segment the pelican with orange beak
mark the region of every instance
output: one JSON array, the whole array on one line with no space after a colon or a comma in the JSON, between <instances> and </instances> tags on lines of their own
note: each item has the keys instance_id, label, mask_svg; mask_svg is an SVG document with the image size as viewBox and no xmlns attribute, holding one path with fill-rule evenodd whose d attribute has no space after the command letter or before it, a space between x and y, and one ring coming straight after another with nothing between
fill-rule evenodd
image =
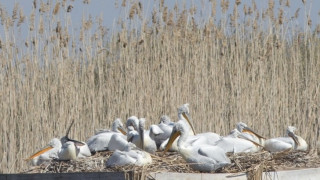
<instances>
[{"instance_id":1,"label":"pelican with orange beak","mask_svg":"<svg viewBox=\"0 0 320 180\"><path fill-rule=\"evenodd\" d=\"M240 123L237 123L236 128L241 134L244 137L246 137L246 139L254 141L255 143L261 145L260 148L264 146L264 143L266 138L265 138L257 133L253 130L247 126L248 125L242 122L238 122Z\"/></svg>"},{"instance_id":2,"label":"pelican with orange beak","mask_svg":"<svg viewBox=\"0 0 320 180\"><path fill-rule=\"evenodd\" d=\"M296 150L305 151L308 149L308 145L305 140L301 137L297 135L295 135L294 130L295 132L296 128L292 126L288 126L285 137L281 137L269 139L265 141L265 150L269 151L270 152L280 152L288 150Z\"/></svg>"},{"instance_id":3,"label":"pelican with orange beak","mask_svg":"<svg viewBox=\"0 0 320 180\"><path fill-rule=\"evenodd\" d=\"M75 146L81 146L85 145L85 143L71 139L68 136L72 125L73 125L74 121L73 120L71 124L69 127L65 136L60 139L56 138L52 139L46 147L32 155L26 159L24 160L28 161L32 160L32 164L37 166L43 163L48 162L53 159L64 160L71 160L76 158L77 156L77 147Z\"/></svg>"},{"instance_id":4,"label":"pelican with orange beak","mask_svg":"<svg viewBox=\"0 0 320 180\"><path fill-rule=\"evenodd\" d=\"M196 170L204 172L209 172L214 171L230 164L230 159L226 155L223 149L219 147L205 144L194 143L198 140L193 143L186 143L189 133L189 127L183 120L179 120L174 126L168 143L164 151L164 155L171 146L175 139L179 137L177 144L178 148L178 151L187 163L190 163L190 167Z\"/></svg>"},{"instance_id":5,"label":"pelican with orange beak","mask_svg":"<svg viewBox=\"0 0 320 180\"><path fill-rule=\"evenodd\" d=\"M222 137L221 138L219 141L216 141L215 146L221 147L225 152L231 152L235 154L237 153L246 152L244 153L252 152L256 152L260 150L262 146L241 133L236 129L235 129L231 131L231 132L228 136Z\"/></svg>"}]
</instances>

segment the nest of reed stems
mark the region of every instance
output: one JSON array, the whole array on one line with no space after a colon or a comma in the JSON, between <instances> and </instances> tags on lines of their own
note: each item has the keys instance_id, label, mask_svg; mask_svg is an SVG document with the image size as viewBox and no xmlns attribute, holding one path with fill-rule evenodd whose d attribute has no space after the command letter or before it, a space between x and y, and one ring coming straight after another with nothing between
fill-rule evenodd
<instances>
[{"instance_id":1,"label":"nest of reed stems","mask_svg":"<svg viewBox=\"0 0 320 180\"><path fill-rule=\"evenodd\" d=\"M190 173L201 173L200 171L196 171L190 168L189 166L179 154L175 152L169 152L163 155L163 152L158 152L154 155L152 155L153 162L151 164L143 166L137 166L131 165L118 167L108 168L105 165L107 159L111 156L113 152L99 152L89 158L67 161L61 161L53 160L49 163L34 167L29 168L21 173L60 173L83 172L125 172L127 177L136 177L140 177L137 179L145 179L150 176L150 173L165 172ZM309 152L295 151L290 151L278 153L271 153L264 151L253 153L227 154L231 160L231 165L230 165L211 173L247 173L249 179L261 179L262 172L276 171L281 170L289 170L305 168L314 168L319 167L320 159L317 154Z\"/></svg>"}]
</instances>

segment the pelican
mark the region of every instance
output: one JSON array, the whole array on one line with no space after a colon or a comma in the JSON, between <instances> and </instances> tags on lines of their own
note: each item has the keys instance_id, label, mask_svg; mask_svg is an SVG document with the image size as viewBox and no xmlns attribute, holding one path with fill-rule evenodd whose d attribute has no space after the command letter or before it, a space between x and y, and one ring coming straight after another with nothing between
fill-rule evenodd
<instances>
[{"instance_id":1,"label":"pelican","mask_svg":"<svg viewBox=\"0 0 320 180\"><path fill-rule=\"evenodd\" d=\"M189 130L187 125L184 121L180 120L174 126L168 143L164 151L164 155L166 153L176 138L180 136L178 140L178 151L186 161L188 163L190 163L190 167L194 169L194 170L198 170L204 172L211 172L230 164L230 159L226 155L223 149L219 147L204 144L200 145L200 144L197 145L186 143L187 137L188 139Z\"/></svg>"},{"instance_id":2,"label":"pelican","mask_svg":"<svg viewBox=\"0 0 320 180\"><path fill-rule=\"evenodd\" d=\"M92 155L90 150L87 144L84 142L73 140L68 137L70 131L73 124L74 124L74 120L73 120L67 131L66 136L65 136L61 138L62 148L63 150L64 148L68 151L65 151L71 154L65 155L64 154L62 160L74 159L73 158L74 155L70 153L72 152L73 153L75 149L76 158L84 158L88 157ZM75 148L74 150L72 146L71 147L72 143Z\"/></svg>"},{"instance_id":3,"label":"pelican","mask_svg":"<svg viewBox=\"0 0 320 180\"><path fill-rule=\"evenodd\" d=\"M235 129L231 131L231 133L227 136L223 137L222 136L220 140L215 142L215 146L221 147L225 152L239 153L244 152L248 153L249 152L256 152L260 150L261 145L252 140L248 138L237 130L238 129Z\"/></svg>"},{"instance_id":4,"label":"pelican","mask_svg":"<svg viewBox=\"0 0 320 180\"><path fill-rule=\"evenodd\" d=\"M126 139L126 133L123 127L123 125L120 118L116 118L112 125L112 130L104 130L97 132L94 136L90 137L87 141L87 143L91 152L105 151L108 150L109 143L111 138L114 134L122 135L122 139Z\"/></svg>"},{"instance_id":5,"label":"pelican","mask_svg":"<svg viewBox=\"0 0 320 180\"><path fill-rule=\"evenodd\" d=\"M113 151L118 150L123 151L127 148L128 144L128 142L125 138L124 140L123 138L120 134L116 133L117 134L113 134L109 142L108 149L109 151ZM135 131L133 127L131 126L128 127L128 132L133 131ZM129 136L129 133L128 134Z\"/></svg>"},{"instance_id":6,"label":"pelican","mask_svg":"<svg viewBox=\"0 0 320 180\"><path fill-rule=\"evenodd\" d=\"M189 104L184 104L178 108L178 115L179 121L183 121L188 128L189 131L188 132L189 135L185 143L189 144L194 143L192 144L196 143L203 144L214 145L216 141L220 140L221 136L215 133L210 132L198 134L195 135L195 133L189 113ZM174 141L173 143L168 150L171 151L178 151L178 148L177 141ZM159 150L164 150L168 143L169 139L165 140L160 146Z\"/></svg>"},{"instance_id":7,"label":"pelican","mask_svg":"<svg viewBox=\"0 0 320 180\"><path fill-rule=\"evenodd\" d=\"M292 126L288 126L285 137L281 137L269 139L265 141L265 149L270 152L279 152L289 150L298 150L305 151L308 149L308 145L304 139L302 137L295 135L294 130L295 132L296 128Z\"/></svg>"},{"instance_id":8,"label":"pelican","mask_svg":"<svg viewBox=\"0 0 320 180\"><path fill-rule=\"evenodd\" d=\"M189 104L187 103L185 104L184 104L178 108L178 120L182 120L186 122L186 125L188 125L190 130L189 131L189 135L194 135L196 134L195 129L194 129L192 120L189 113Z\"/></svg>"},{"instance_id":9,"label":"pelican","mask_svg":"<svg viewBox=\"0 0 320 180\"><path fill-rule=\"evenodd\" d=\"M129 142L124 151L117 150L115 151L114 152L107 161L106 164L107 167L123 166L128 165L134 165L141 166L152 163L152 159L149 153L137 149L135 145Z\"/></svg>"},{"instance_id":10,"label":"pelican","mask_svg":"<svg viewBox=\"0 0 320 180\"><path fill-rule=\"evenodd\" d=\"M144 130L145 122L145 118L141 118L137 121L139 122L138 127L138 131L137 131L134 129L131 130L133 131L128 132L127 140L130 142L134 143L136 146L150 153L154 154L157 149L157 148L156 144L154 140L150 138L148 130L146 133ZM136 125L135 125L133 126L138 126Z\"/></svg>"},{"instance_id":11,"label":"pelican","mask_svg":"<svg viewBox=\"0 0 320 180\"><path fill-rule=\"evenodd\" d=\"M39 165L45 162L47 162L53 159L64 160L71 160L76 158L77 157L76 146L83 146L84 144L83 142L77 141L69 138L68 135L70 131L72 124L73 126L74 120L69 127L65 136L60 139L56 138L52 139L49 143L49 145L36 153L32 155L28 158L26 159L27 161L32 160L32 164L35 165Z\"/></svg>"},{"instance_id":12,"label":"pelican","mask_svg":"<svg viewBox=\"0 0 320 180\"><path fill-rule=\"evenodd\" d=\"M53 138L46 147L32 155L29 158L25 159L27 161L32 160L32 165L37 166L44 163L48 162L53 159L58 159L58 154L61 148L62 147L61 142L58 138Z\"/></svg>"},{"instance_id":13,"label":"pelican","mask_svg":"<svg viewBox=\"0 0 320 180\"><path fill-rule=\"evenodd\" d=\"M160 146L163 142L169 138L173 128L174 124L167 115L162 115L160 119L160 123L156 125L151 125L150 128L149 136L156 142L157 147L161 147Z\"/></svg>"},{"instance_id":14,"label":"pelican","mask_svg":"<svg viewBox=\"0 0 320 180\"><path fill-rule=\"evenodd\" d=\"M244 123L242 122L238 122L240 123L237 123L236 127L239 132L241 132L242 136L246 137L248 139L253 141L258 144L262 145L260 148L260 150L262 146L264 146L264 144L265 138L254 131L250 128Z\"/></svg>"}]
</instances>

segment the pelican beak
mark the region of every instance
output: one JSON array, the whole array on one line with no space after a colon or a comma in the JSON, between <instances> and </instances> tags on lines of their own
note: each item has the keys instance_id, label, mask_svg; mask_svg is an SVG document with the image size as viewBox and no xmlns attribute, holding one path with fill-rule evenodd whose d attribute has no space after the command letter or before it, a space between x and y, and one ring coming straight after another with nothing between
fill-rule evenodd
<instances>
[{"instance_id":1,"label":"pelican beak","mask_svg":"<svg viewBox=\"0 0 320 180\"><path fill-rule=\"evenodd\" d=\"M264 146L250 139L245 136L244 136L241 134L239 134L238 137L249 141L253 143L253 144L257 146L264 147Z\"/></svg>"},{"instance_id":2,"label":"pelican beak","mask_svg":"<svg viewBox=\"0 0 320 180\"><path fill-rule=\"evenodd\" d=\"M126 131L125 130L121 125L118 129L123 135L127 135Z\"/></svg>"},{"instance_id":3,"label":"pelican beak","mask_svg":"<svg viewBox=\"0 0 320 180\"><path fill-rule=\"evenodd\" d=\"M258 137L258 138L267 139L262 136L258 134L250 128L248 127L244 127L243 130L243 132L246 132L254 135Z\"/></svg>"},{"instance_id":4,"label":"pelican beak","mask_svg":"<svg viewBox=\"0 0 320 180\"><path fill-rule=\"evenodd\" d=\"M27 161L32 159L38 156L39 156L44 153L54 148L51 146L49 146L37 152L31 156L29 158L25 159Z\"/></svg>"},{"instance_id":5,"label":"pelican beak","mask_svg":"<svg viewBox=\"0 0 320 180\"><path fill-rule=\"evenodd\" d=\"M192 119L191 120L190 115L184 112L183 114L182 112L182 115L188 122L191 127L194 134L195 135L196 135L195 128L194 130Z\"/></svg>"},{"instance_id":6,"label":"pelican beak","mask_svg":"<svg viewBox=\"0 0 320 180\"><path fill-rule=\"evenodd\" d=\"M174 131L176 130L172 131L172 133L168 142L164 151L163 155L170 149L173 143L177 137L181 135L181 132L179 131Z\"/></svg>"},{"instance_id":7,"label":"pelican beak","mask_svg":"<svg viewBox=\"0 0 320 180\"><path fill-rule=\"evenodd\" d=\"M298 139L294 133L290 132L289 131L288 136L292 138L297 145L300 145L299 141L298 140Z\"/></svg>"},{"instance_id":8,"label":"pelican beak","mask_svg":"<svg viewBox=\"0 0 320 180\"><path fill-rule=\"evenodd\" d=\"M68 138L68 142L69 141L73 142L75 146L82 146L87 145L85 143L75 140Z\"/></svg>"}]
</instances>

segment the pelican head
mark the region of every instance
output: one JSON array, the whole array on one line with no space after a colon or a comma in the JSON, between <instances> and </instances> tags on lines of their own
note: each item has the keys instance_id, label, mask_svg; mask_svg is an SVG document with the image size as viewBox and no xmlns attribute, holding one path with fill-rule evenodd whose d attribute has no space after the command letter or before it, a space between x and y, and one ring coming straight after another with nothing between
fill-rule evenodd
<instances>
[{"instance_id":1,"label":"pelican head","mask_svg":"<svg viewBox=\"0 0 320 180\"><path fill-rule=\"evenodd\" d=\"M195 133L196 135L195 129L194 129L192 120L189 113L189 104L187 103L188 104L184 104L178 108L178 116L179 120L184 118L189 124L195 136Z\"/></svg>"},{"instance_id":2,"label":"pelican head","mask_svg":"<svg viewBox=\"0 0 320 180\"><path fill-rule=\"evenodd\" d=\"M175 124L172 130L172 132L170 136L169 140L166 146L163 154L165 154L171 147L173 143L176 139L178 136L185 138L185 135L186 133L189 129L188 128L184 122L180 120L176 123ZM180 144L184 139L180 142L180 138L178 142L178 147Z\"/></svg>"},{"instance_id":3,"label":"pelican head","mask_svg":"<svg viewBox=\"0 0 320 180\"><path fill-rule=\"evenodd\" d=\"M136 116L132 116L128 118L126 124L127 129L129 126L135 127L133 128L138 131L139 121L139 120Z\"/></svg>"},{"instance_id":4,"label":"pelican head","mask_svg":"<svg viewBox=\"0 0 320 180\"><path fill-rule=\"evenodd\" d=\"M123 124L120 118L116 118L112 125L112 130L116 132L120 132L124 135L125 135L127 134L123 126Z\"/></svg>"},{"instance_id":5,"label":"pelican head","mask_svg":"<svg viewBox=\"0 0 320 180\"><path fill-rule=\"evenodd\" d=\"M171 120L169 117L170 116L164 115L162 117L161 115L160 122L160 123L167 124L167 125L170 124Z\"/></svg>"},{"instance_id":6,"label":"pelican head","mask_svg":"<svg viewBox=\"0 0 320 180\"><path fill-rule=\"evenodd\" d=\"M265 139L264 137L258 134L250 128L244 123L242 122L238 122L240 123L237 123L236 127L239 132L246 132L250 134L252 134L258 137L259 138Z\"/></svg>"},{"instance_id":7,"label":"pelican head","mask_svg":"<svg viewBox=\"0 0 320 180\"><path fill-rule=\"evenodd\" d=\"M229 137L236 138L238 138L246 140L251 142L255 145L261 147L263 147L263 145L261 145L261 144L250 139L246 136L242 134L241 133L238 129L236 129L232 130L229 134Z\"/></svg>"},{"instance_id":8,"label":"pelican head","mask_svg":"<svg viewBox=\"0 0 320 180\"><path fill-rule=\"evenodd\" d=\"M26 159L25 159L26 161L31 160L39 156L52 149L57 148L55 149L60 149L62 146L61 141L57 138L53 138L55 139L52 139L46 147L35 153Z\"/></svg>"},{"instance_id":9,"label":"pelican head","mask_svg":"<svg viewBox=\"0 0 320 180\"><path fill-rule=\"evenodd\" d=\"M286 135L292 138L297 145L300 145L298 138L295 134L294 131L297 129L293 126L288 126L287 130L286 131Z\"/></svg>"}]
</instances>

